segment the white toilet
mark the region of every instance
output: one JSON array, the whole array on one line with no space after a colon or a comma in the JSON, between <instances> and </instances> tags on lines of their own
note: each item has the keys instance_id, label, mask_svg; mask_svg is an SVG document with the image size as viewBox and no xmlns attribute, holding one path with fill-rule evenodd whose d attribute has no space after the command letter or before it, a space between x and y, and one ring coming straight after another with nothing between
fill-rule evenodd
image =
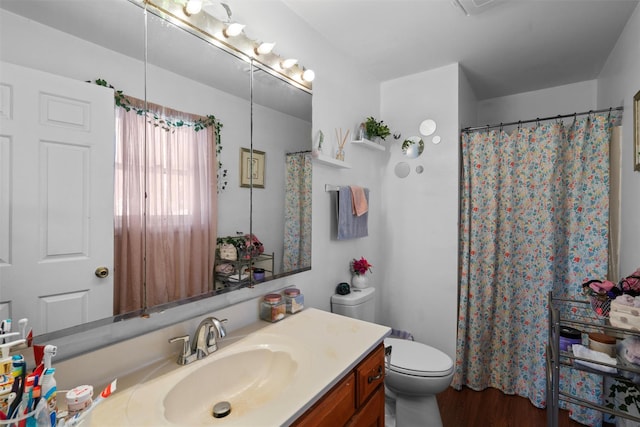
<instances>
[{"instance_id":1,"label":"white toilet","mask_svg":"<svg viewBox=\"0 0 640 427\"><path fill-rule=\"evenodd\" d=\"M395 400L396 426L401 427L423 426L428 427L443 427L435 394L442 392L450 385L453 375L453 363L450 357L441 351L422 343L394 338L387 338L384 342L385 347L392 346L391 357L386 370L385 387L387 396ZM331 297L331 310L335 313L362 320L373 322L375 318L375 288L352 289L351 294L341 295L336 294Z\"/></svg>"}]
</instances>

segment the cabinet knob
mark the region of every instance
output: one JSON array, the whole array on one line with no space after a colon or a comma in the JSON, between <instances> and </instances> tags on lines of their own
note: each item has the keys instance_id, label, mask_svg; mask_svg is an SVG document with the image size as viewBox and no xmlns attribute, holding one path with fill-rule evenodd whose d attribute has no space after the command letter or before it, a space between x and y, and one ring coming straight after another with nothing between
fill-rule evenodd
<instances>
[{"instance_id":1,"label":"cabinet knob","mask_svg":"<svg viewBox=\"0 0 640 427\"><path fill-rule=\"evenodd\" d=\"M368 377L368 383L370 384L373 382L381 379L383 375L383 371L381 366L379 366L377 375Z\"/></svg>"}]
</instances>

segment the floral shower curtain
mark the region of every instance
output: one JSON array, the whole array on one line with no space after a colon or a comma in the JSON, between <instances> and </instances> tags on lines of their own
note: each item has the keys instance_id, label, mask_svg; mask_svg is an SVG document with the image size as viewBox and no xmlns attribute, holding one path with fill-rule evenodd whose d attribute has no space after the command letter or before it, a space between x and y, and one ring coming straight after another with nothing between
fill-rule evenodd
<instances>
[{"instance_id":1,"label":"floral shower curtain","mask_svg":"<svg viewBox=\"0 0 640 427\"><path fill-rule=\"evenodd\" d=\"M577 117L569 127L560 122L518 128L510 134L502 130L467 133L462 134L462 158L460 248L460 292L455 374L452 385L459 390L464 385L476 390L493 387L507 393L527 397L537 407L545 407L545 350L547 342L547 293L569 298L580 297L582 283L588 279L606 277L607 267L609 164L609 142L611 127L616 119L607 113ZM579 382L570 381L577 392L597 400L601 399L602 389L593 376L583 376ZM576 406L572 415L589 424L599 424L599 414Z\"/></svg>"},{"instance_id":2,"label":"floral shower curtain","mask_svg":"<svg viewBox=\"0 0 640 427\"><path fill-rule=\"evenodd\" d=\"M283 270L288 271L311 266L311 214L312 200L311 196L312 190L312 161L310 153L294 153L286 155L285 200L285 219L284 242Z\"/></svg>"}]
</instances>

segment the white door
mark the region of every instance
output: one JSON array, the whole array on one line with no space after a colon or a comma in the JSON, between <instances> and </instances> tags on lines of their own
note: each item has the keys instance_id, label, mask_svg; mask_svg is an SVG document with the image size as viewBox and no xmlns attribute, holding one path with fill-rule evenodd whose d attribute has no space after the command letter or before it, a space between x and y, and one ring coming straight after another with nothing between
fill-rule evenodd
<instances>
[{"instance_id":1,"label":"white door","mask_svg":"<svg viewBox=\"0 0 640 427\"><path fill-rule=\"evenodd\" d=\"M0 316L15 320L26 317L36 335L112 316L113 307L113 176L115 125L113 91L107 88L0 61ZM108 267L109 275L101 279L95 274L98 267Z\"/></svg>"}]
</instances>

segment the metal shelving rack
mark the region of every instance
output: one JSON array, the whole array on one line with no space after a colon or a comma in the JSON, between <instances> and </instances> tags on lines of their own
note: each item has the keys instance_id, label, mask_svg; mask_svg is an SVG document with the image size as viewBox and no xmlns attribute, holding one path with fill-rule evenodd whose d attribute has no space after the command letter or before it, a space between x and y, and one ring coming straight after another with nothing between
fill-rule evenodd
<instances>
[{"instance_id":1,"label":"metal shelving rack","mask_svg":"<svg viewBox=\"0 0 640 427\"><path fill-rule=\"evenodd\" d=\"M584 333L597 332L614 336L620 339L630 336L640 336L639 332L611 326L606 319L600 318L594 312L588 300L578 300L555 298L550 291L548 295L549 319L549 340L546 353L547 387L547 426L552 427L558 427L559 402L564 401L589 408L618 417L640 422L640 418L570 394L560 390L560 367L564 366L590 373L626 381L629 380L621 375L603 372L580 365L575 365L574 361L578 360L615 368L624 371L640 374L640 366L636 368L627 365L614 365L597 362L575 356L571 351L560 351L560 331L562 326L569 326L580 330Z\"/></svg>"},{"instance_id":2,"label":"metal shelving rack","mask_svg":"<svg viewBox=\"0 0 640 427\"><path fill-rule=\"evenodd\" d=\"M214 272L215 281L221 283L225 287L240 288L257 282L249 275L246 279L241 277L245 271L250 271L253 267L258 265L264 267L265 271L268 275L273 276L274 272L274 252L271 253L265 253L249 258L241 258L234 260L229 260L216 257L216 264L221 263L227 263L234 266L234 272L229 274ZM270 264L270 267L266 267L266 264Z\"/></svg>"}]
</instances>

